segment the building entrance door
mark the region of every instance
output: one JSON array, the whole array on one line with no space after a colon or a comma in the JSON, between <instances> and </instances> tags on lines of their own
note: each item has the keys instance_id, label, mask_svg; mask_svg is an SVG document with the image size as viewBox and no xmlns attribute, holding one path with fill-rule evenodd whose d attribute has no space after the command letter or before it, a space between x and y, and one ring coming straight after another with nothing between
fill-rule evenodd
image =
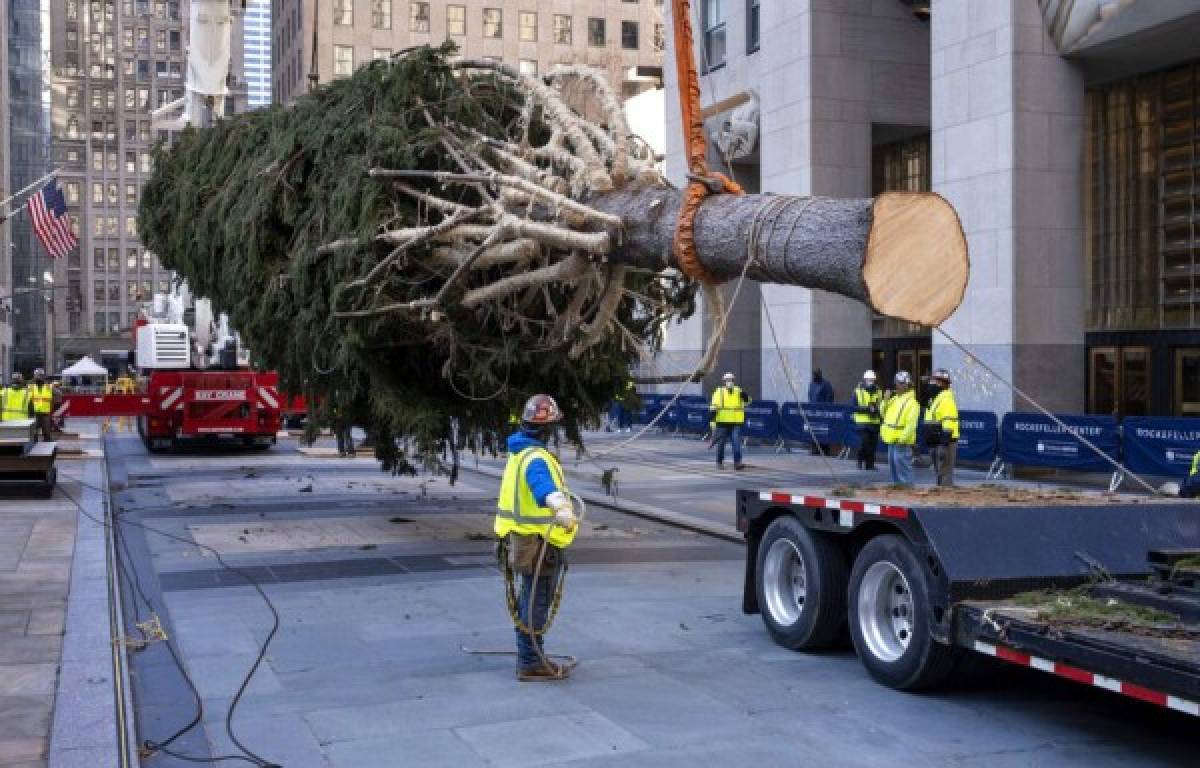
<instances>
[{"instance_id":1,"label":"building entrance door","mask_svg":"<svg viewBox=\"0 0 1200 768\"><path fill-rule=\"evenodd\" d=\"M1175 351L1174 413L1176 416L1191 417L1200 417L1200 348L1180 348Z\"/></svg>"}]
</instances>

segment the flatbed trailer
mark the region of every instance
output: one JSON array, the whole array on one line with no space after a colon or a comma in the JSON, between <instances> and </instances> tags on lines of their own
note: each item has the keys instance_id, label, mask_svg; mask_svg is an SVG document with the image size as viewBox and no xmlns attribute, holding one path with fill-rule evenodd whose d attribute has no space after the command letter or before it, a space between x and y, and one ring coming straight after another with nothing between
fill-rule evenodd
<instances>
[{"instance_id":1,"label":"flatbed trailer","mask_svg":"<svg viewBox=\"0 0 1200 768\"><path fill-rule=\"evenodd\" d=\"M57 472L55 465L57 454L57 442L38 442L33 435L33 419L0 421L0 489L14 489L33 493L44 498L51 498L56 484Z\"/></svg>"},{"instance_id":2,"label":"flatbed trailer","mask_svg":"<svg viewBox=\"0 0 1200 768\"><path fill-rule=\"evenodd\" d=\"M1069 504L939 505L938 499L869 501L799 492L738 490L737 525L748 541L742 610L760 615L776 643L795 650L817 650L836 644L848 633L862 664L877 681L900 690L935 687L962 668L977 665L979 654L1052 674L1194 716L1200 716L1200 569L1178 567L1200 556L1200 504L1183 500L1120 499L1086 495ZM1013 598L1034 590L1068 590L1077 588L1097 599L1171 613L1173 620L1164 626L1054 619Z\"/></svg>"}]
</instances>

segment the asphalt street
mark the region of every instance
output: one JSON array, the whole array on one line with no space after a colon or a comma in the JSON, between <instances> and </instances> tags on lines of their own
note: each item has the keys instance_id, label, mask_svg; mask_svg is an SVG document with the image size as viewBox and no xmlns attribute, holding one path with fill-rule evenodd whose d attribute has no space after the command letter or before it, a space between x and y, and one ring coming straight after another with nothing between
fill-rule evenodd
<instances>
[{"instance_id":1,"label":"asphalt street","mask_svg":"<svg viewBox=\"0 0 1200 768\"><path fill-rule=\"evenodd\" d=\"M1008 668L971 685L920 695L893 692L870 681L848 648L814 656L775 647L757 618L739 611L743 568L740 544L592 506L571 556L567 595L547 647L579 656L582 662L570 681L545 684L516 683L512 657L463 652L512 648L512 634L492 556L491 516L496 480L470 471L452 488L444 478L386 476L372 460L301 456L288 440L266 453L148 456L138 441L126 436L107 441L123 551L137 584L125 589L128 621L159 617L198 693L194 698L165 641L153 641L132 660L139 738L161 741L202 716L168 748L191 757L240 755L225 722L236 693L272 630L273 613L246 577L262 584L280 623L230 722L245 749L288 768L399 766L873 766L1191 766L1198 746L1195 719L1032 672ZM733 486L770 482L783 459L750 457L751 472L713 478L700 445L689 445L675 465L623 470L621 494L731 523ZM160 753L142 763L150 767L188 764ZM221 567L213 550L238 572Z\"/></svg>"}]
</instances>

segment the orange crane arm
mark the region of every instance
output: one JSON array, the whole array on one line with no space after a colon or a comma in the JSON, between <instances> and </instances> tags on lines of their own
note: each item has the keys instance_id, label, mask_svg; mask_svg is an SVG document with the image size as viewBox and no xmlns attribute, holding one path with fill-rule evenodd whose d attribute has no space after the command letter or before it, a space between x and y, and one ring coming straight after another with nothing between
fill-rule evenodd
<instances>
[{"instance_id":1,"label":"orange crane arm","mask_svg":"<svg viewBox=\"0 0 1200 768\"><path fill-rule=\"evenodd\" d=\"M711 172L707 162L707 148L692 30L690 0L672 0L672 15L674 39L674 50L683 132L684 147L687 159L689 183L685 191L674 240L674 252L682 271L690 277L710 283L718 282L701 264L696 253L694 230L695 216L705 198L714 191L742 195L744 190L738 184L722 174Z\"/></svg>"}]
</instances>

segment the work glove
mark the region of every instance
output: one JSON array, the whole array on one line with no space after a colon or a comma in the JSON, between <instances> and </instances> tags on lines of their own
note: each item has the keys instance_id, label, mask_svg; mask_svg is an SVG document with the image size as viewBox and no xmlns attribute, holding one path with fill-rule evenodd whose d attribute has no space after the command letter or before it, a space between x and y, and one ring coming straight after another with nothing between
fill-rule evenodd
<instances>
[{"instance_id":1,"label":"work glove","mask_svg":"<svg viewBox=\"0 0 1200 768\"><path fill-rule=\"evenodd\" d=\"M570 498L564 492L556 491L546 497L547 506L554 510L555 514L554 520L556 525L569 532L575 529L578 523L578 519L574 511Z\"/></svg>"}]
</instances>

